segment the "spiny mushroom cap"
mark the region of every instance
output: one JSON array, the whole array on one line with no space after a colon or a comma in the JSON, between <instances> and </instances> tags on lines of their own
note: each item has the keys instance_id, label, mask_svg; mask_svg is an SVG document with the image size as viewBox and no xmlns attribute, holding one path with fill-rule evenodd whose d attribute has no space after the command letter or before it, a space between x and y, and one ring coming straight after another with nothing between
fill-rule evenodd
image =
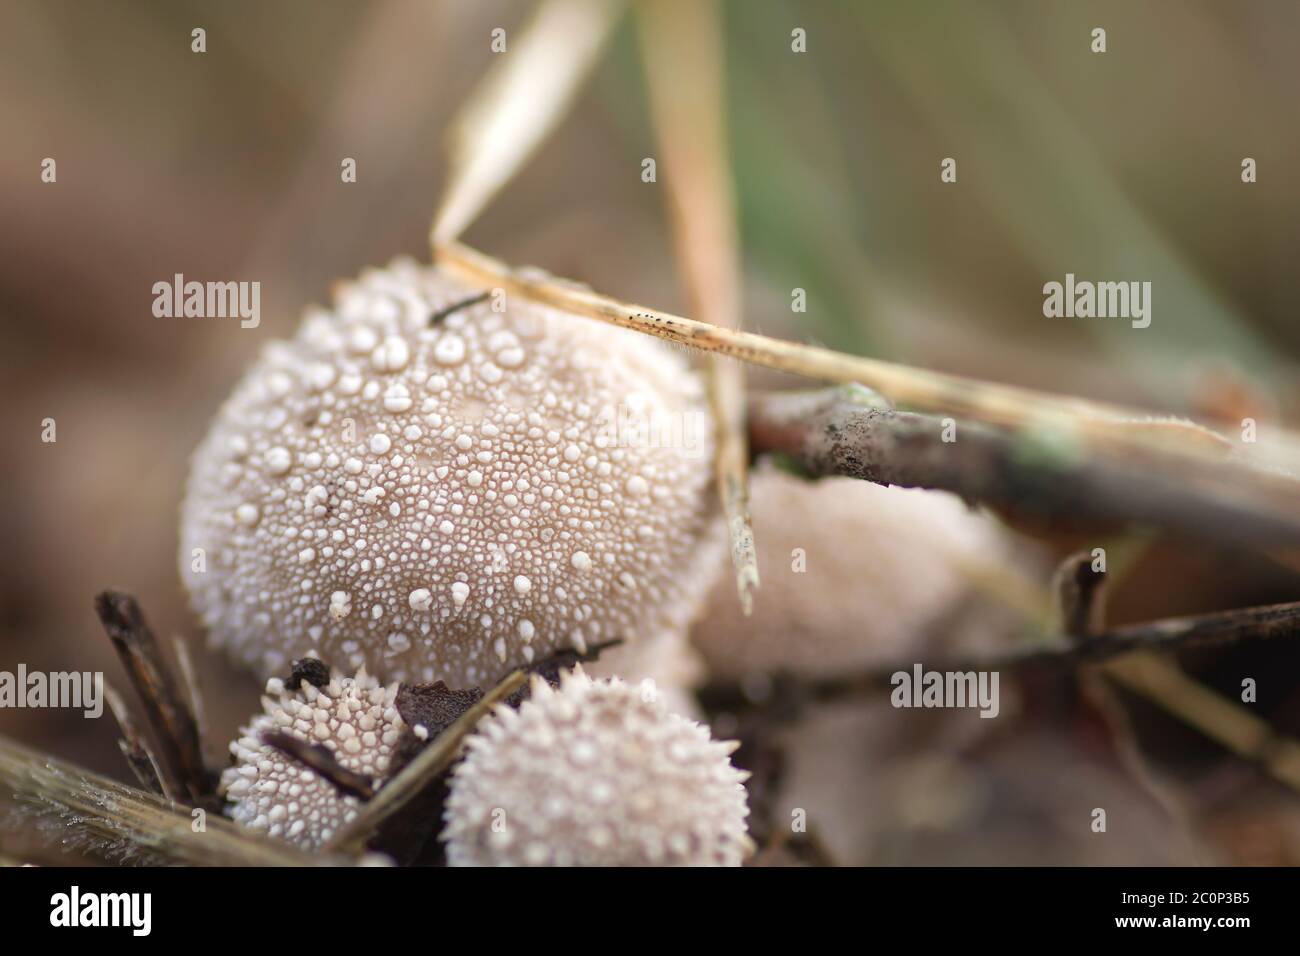
<instances>
[{"instance_id":1,"label":"spiny mushroom cap","mask_svg":"<svg viewBox=\"0 0 1300 956\"><path fill-rule=\"evenodd\" d=\"M441 317L440 311L480 294L433 269L402 260L341 287L334 311L312 310L291 342L272 343L235 389L195 454L182 514L180 565L195 609L215 642L266 676L304 655L371 671L389 680L446 680L453 688L489 684L510 668L542 659L559 649L682 626L703 596L689 564L710 510L711 427L698 380L676 354L651 338L513 299L502 313L483 300Z\"/></svg>"},{"instance_id":2,"label":"spiny mushroom cap","mask_svg":"<svg viewBox=\"0 0 1300 956\"><path fill-rule=\"evenodd\" d=\"M740 865L747 848L745 774L734 767L728 757L735 745L710 739L708 727L667 711L656 698L618 679L591 680L579 668L562 676L558 691L535 678L530 697L517 711L501 706L483 720L467 745L466 758L454 771L445 812L448 861L454 865Z\"/></svg>"},{"instance_id":3,"label":"spiny mushroom cap","mask_svg":"<svg viewBox=\"0 0 1300 956\"><path fill-rule=\"evenodd\" d=\"M379 782L387 773L391 756L406 726L395 707L398 683L385 687L362 670L353 679L333 674L328 684L318 688L304 681L298 691L288 691L280 679L268 680L262 709L229 747L235 764L222 772L221 791L230 802L227 812L235 821L310 850L321 847L341 826L354 819L361 804L357 797L341 795L331 783L261 740L263 733L278 731L330 749L340 766Z\"/></svg>"},{"instance_id":4,"label":"spiny mushroom cap","mask_svg":"<svg viewBox=\"0 0 1300 956\"><path fill-rule=\"evenodd\" d=\"M752 617L742 616L730 579L718 581L691 636L713 676L725 679L781 670L809 677L835 676L848 670L904 660L933 636L930 632L971 592L972 570L998 561L1008 546L1001 530L993 520L971 511L956 497L945 493L881 486L848 477L806 481L766 464L754 470L751 483L751 508L762 588L756 595Z\"/></svg>"}]
</instances>

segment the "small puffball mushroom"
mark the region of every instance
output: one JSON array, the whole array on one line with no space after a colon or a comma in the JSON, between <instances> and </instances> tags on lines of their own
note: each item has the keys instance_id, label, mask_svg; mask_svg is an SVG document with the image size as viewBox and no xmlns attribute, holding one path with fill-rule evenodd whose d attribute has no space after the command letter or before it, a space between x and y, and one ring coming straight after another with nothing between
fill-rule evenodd
<instances>
[{"instance_id":1,"label":"small puffball mushroom","mask_svg":"<svg viewBox=\"0 0 1300 956\"><path fill-rule=\"evenodd\" d=\"M751 510L762 586L750 617L741 615L731 579L718 581L691 636L714 678L740 680L750 675L783 670L814 679L905 660L934 635L929 633L971 593L972 570L1001 561L1009 545L997 524L947 493L882 486L851 478L802 479L765 464L751 474Z\"/></svg>"},{"instance_id":2,"label":"small puffball mushroom","mask_svg":"<svg viewBox=\"0 0 1300 956\"><path fill-rule=\"evenodd\" d=\"M579 668L563 674L558 691L535 677L529 699L516 711L502 705L482 721L467 743L465 760L454 769L445 809L447 856L450 865L739 865L748 849L746 775L728 759L736 744L711 740L708 727L667 711L655 697L618 679L592 680Z\"/></svg>"},{"instance_id":3,"label":"small puffball mushroom","mask_svg":"<svg viewBox=\"0 0 1300 956\"><path fill-rule=\"evenodd\" d=\"M229 802L227 813L237 822L310 850L320 848L338 829L355 817L361 802L355 797L341 795L330 782L261 740L263 734L278 731L329 749L340 766L378 782L388 773L390 759L406 727L396 708L397 683L385 687L362 670L352 679L332 673L329 682L318 688L304 681L297 691L289 691L279 678L268 681L261 714L256 715L229 747L235 764L222 773L221 792Z\"/></svg>"},{"instance_id":4,"label":"small puffball mushroom","mask_svg":"<svg viewBox=\"0 0 1300 956\"><path fill-rule=\"evenodd\" d=\"M453 687L487 686L512 668L538 662L560 650L683 628L705 595L694 559L714 508L711 487L712 429L700 382L679 356L654 339L514 299L486 296L430 268L402 260L339 288L334 311L310 310L293 341L269 344L226 402L194 456L182 512L180 566L193 605L214 643L266 676L309 653L348 668L363 666L385 679L446 682Z\"/></svg>"}]
</instances>

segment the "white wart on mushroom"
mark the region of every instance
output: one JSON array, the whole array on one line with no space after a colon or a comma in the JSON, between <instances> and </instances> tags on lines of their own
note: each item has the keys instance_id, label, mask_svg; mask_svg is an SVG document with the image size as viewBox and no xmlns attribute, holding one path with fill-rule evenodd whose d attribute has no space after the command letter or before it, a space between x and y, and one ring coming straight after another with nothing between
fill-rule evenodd
<instances>
[{"instance_id":1,"label":"white wart on mushroom","mask_svg":"<svg viewBox=\"0 0 1300 956\"><path fill-rule=\"evenodd\" d=\"M339 287L334 311L310 310L293 340L269 344L218 414L195 455L182 514L180 565L192 602L213 641L265 676L279 672L294 658L314 655L338 667L366 667L387 680L445 680L455 688L488 684L509 668L544 659L556 650L683 627L701 587L691 561L710 513L711 430L698 379L675 353L649 338L522 302L488 298L435 317L478 294L429 268L400 260Z\"/></svg>"}]
</instances>

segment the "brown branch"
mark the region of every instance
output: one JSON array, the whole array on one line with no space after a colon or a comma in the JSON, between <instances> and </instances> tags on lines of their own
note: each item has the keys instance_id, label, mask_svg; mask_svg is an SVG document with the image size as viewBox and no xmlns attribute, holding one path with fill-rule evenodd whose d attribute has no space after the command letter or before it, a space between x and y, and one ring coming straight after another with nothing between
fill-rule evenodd
<instances>
[{"instance_id":1,"label":"brown branch","mask_svg":"<svg viewBox=\"0 0 1300 956\"><path fill-rule=\"evenodd\" d=\"M1018 516L1052 521L1135 522L1174 530L1188 535L1239 544L1300 546L1300 510L1245 491L1241 475L1256 472L1235 461L1172 461L1160 449L1130 450L1121 455L1081 453L1027 433L1010 432L978 424L894 410L867 389L850 386L809 391L761 394L749 399L750 439L754 453L781 453L809 477L841 475L883 484L953 491L968 501L992 505Z\"/></svg>"},{"instance_id":2,"label":"brown branch","mask_svg":"<svg viewBox=\"0 0 1300 956\"><path fill-rule=\"evenodd\" d=\"M162 769L177 793L184 793L195 805L214 806L214 776L204 763L197 722L135 599L123 592L105 591L95 598L96 611L144 707L162 754Z\"/></svg>"},{"instance_id":3,"label":"brown branch","mask_svg":"<svg viewBox=\"0 0 1300 956\"><path fill-rule=\"evenodd\" d=\"M375 793L373 780L341 765L331 750L323 745L310 743L283 731L268 731L261 734L261 742L311 770L333 786L340 795L356 797L364 801L372 799Z\"/></svg>"},{"instance_id":4,"label":"brown branch","mask_svg":"<svg viewBox=\"0 0 1300 956\"><path fill-rule=\"evenodd\" d=\"M1060 564L1053 581L1058 630L1078 643L1091 638L1103 630L1107 592L1105 571L1094 570L1094 559L1090 553L1082 552L1070 556Z\"/></svg>"},{"instance_id":5,"label":"brown branch","mask_svg":"<svg viewBox=\"0 0 1300 956\"><path fill-rule=\"evenodd\" d=\"M1190 838L1191 824L1186 802L1177 788L1164 781L1145 758L1129 710L1116 687L1135 658L1148 657L1156 667L1177 668L1174 662L1138 653L1112 660L1099 669L1085 668L1079 675L1082 694L1090 701L1109 730L1117 759L1154 803L1174 822L1190 850L1196 852L1196 842ZM1059 629L1077 643L1084 643L1104 628L1107 591L1107 572L1096 570L1092 554L1080 551L1061 562L1054 578L1054 608ZM1170 709L1162 701L1155 699L1155 704Z\"/></svg>"},{"instance_id":6,"label":"brown branch","mask_svg":"<svg viewBox=\"0 0 1300 956\"><path fill-rule=\"evenodd\" d=\"M1099 672L1131 692L1144 697L1240 757L1254 762L1276 779L1294 789L1300 789L1300 742L1276 732L1271 725L1186 674L1175 659L1153 653L1164 642L1195 643L1198 636L1217 635L1219 640L1262 638L1294 633L1300 629L1300 602L1159 622L1144 627L1157 629L1151 641L1128 653L1111 656L1100 665ZM1088 553L1078 553L1063 561L1056 575L1058 613L1079 650L1087 653L1099 639L1118 633L1094 634L1103 624L1104 572L1093 571ZM1116 723L1115 712L1123 712L1122 704L1114 700L1111 714L1105 715L1117 731L1116 742L1121 755L1139 780L1178 820L1187 818L1178 799L1151 774L1126 723Z\"/></svg>"},{"instance_id":7,"label":"brown branch","mask_svg":"<svg viewBox=\"0 0 1300 956\"><path fill-rule=\"evenodd\" d=\"M949 672L1002 670L1030 666L1073 666L1103 663L1139 651L1170 651L1242 641L1300 635L1300 601L1161 620L1110 629L1093 635L1082 642L1063 634L1040 643L1002 653L964 659L939 660L925 663L925 669ZM772 696L797 713L797 704L804 701L828 702L889 690L894 673L909 672L919 661L905 661L841 677L807 680L778 675L778 690ZM701 694L712 710L745 705L746 699L742 689L725 682L704 687Z\"/></svg>"}]
</instances>

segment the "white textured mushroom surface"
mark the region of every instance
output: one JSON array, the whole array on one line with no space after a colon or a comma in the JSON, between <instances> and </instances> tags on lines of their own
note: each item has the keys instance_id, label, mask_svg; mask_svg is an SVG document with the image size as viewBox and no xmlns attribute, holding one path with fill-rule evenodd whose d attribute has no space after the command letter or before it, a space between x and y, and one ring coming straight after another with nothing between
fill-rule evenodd
<instances>
[{"instance_id":1,"label":"white textured mushroom surface","mask_svg":"<svg viewBox=\"0 0 1300 956\"><path fill-rule=\"evenodd\" d=\"M278 678L268 681L261 714L256 715L229 747L235 764L222 772L221 791L229 802L227 813L237 822L310 850L319 848L342 826L354 818L361 804L356 797L340 795L332 784L261 740L262 734L277 730L307 742L327 747L341 766L378 782L387 774L391 756L406 726L394 705L399 684L384 686L361 671L353 679L333 674L329 683L319 689L306 682L296 691L288 691Z\"/></svg>"},{"instance_id":2,"label":"white textured mushroom surface","mask_svg":"<svg viewBox=\"0 0 1300 956\"><path fill-rule=\"evenodd\" d=\"M364 666L388 680L446 680L453 688L488 684L508 670L562 649L683 627L703 596L691 563L711 507L712 430L699 381L677 354L651 338L518 301L482 300L431 322L436 313L479 294L428 267L400 260L339 287L334 311L310 310L294 340L269 344L218 414L194 457L182 514L180 567L195 609L214 641L267 677L295 658L314 655L335 666Z\"/></svg>"},{"instance_id":3,"label":"white textured mushroom surface","mask_svg":"<svg viewBox=\"0 0 1300 956\"><path fill-rule=\"evenodd\" d=\"M969 595L980 568L997 563L1007 553L1008 541L994 520L972 511L958 497L940 492L880 486L848 477L806 481L765 464L751 474L751 507L762 587L750 618L741 614L730 582L718 582L691 636L714 677L734 679L753 673L783 670L811 678L841 675L856 668L895 663L919 651L933 636L932 631ZM964 633L960 641L976 639Z\"/></svg>"},{"instance_id":4,"label":"white textured mushroom surface","mask_svg":"<svg viewBox=\"0 0 1300 956\"><path fill-rule=\"evenodd\" d=\"M468 742L465 759L455 769L445 810L448 862L453 865L741 865L747 846L745 773L735 768L728 757L736 745L711 739L708 727L667 711L655 697L618 679L592 680L579 669L563 675L558 690L534 678L530 697L517 711L501 706L483 720Z\"/></svg>"}]
</instances>

